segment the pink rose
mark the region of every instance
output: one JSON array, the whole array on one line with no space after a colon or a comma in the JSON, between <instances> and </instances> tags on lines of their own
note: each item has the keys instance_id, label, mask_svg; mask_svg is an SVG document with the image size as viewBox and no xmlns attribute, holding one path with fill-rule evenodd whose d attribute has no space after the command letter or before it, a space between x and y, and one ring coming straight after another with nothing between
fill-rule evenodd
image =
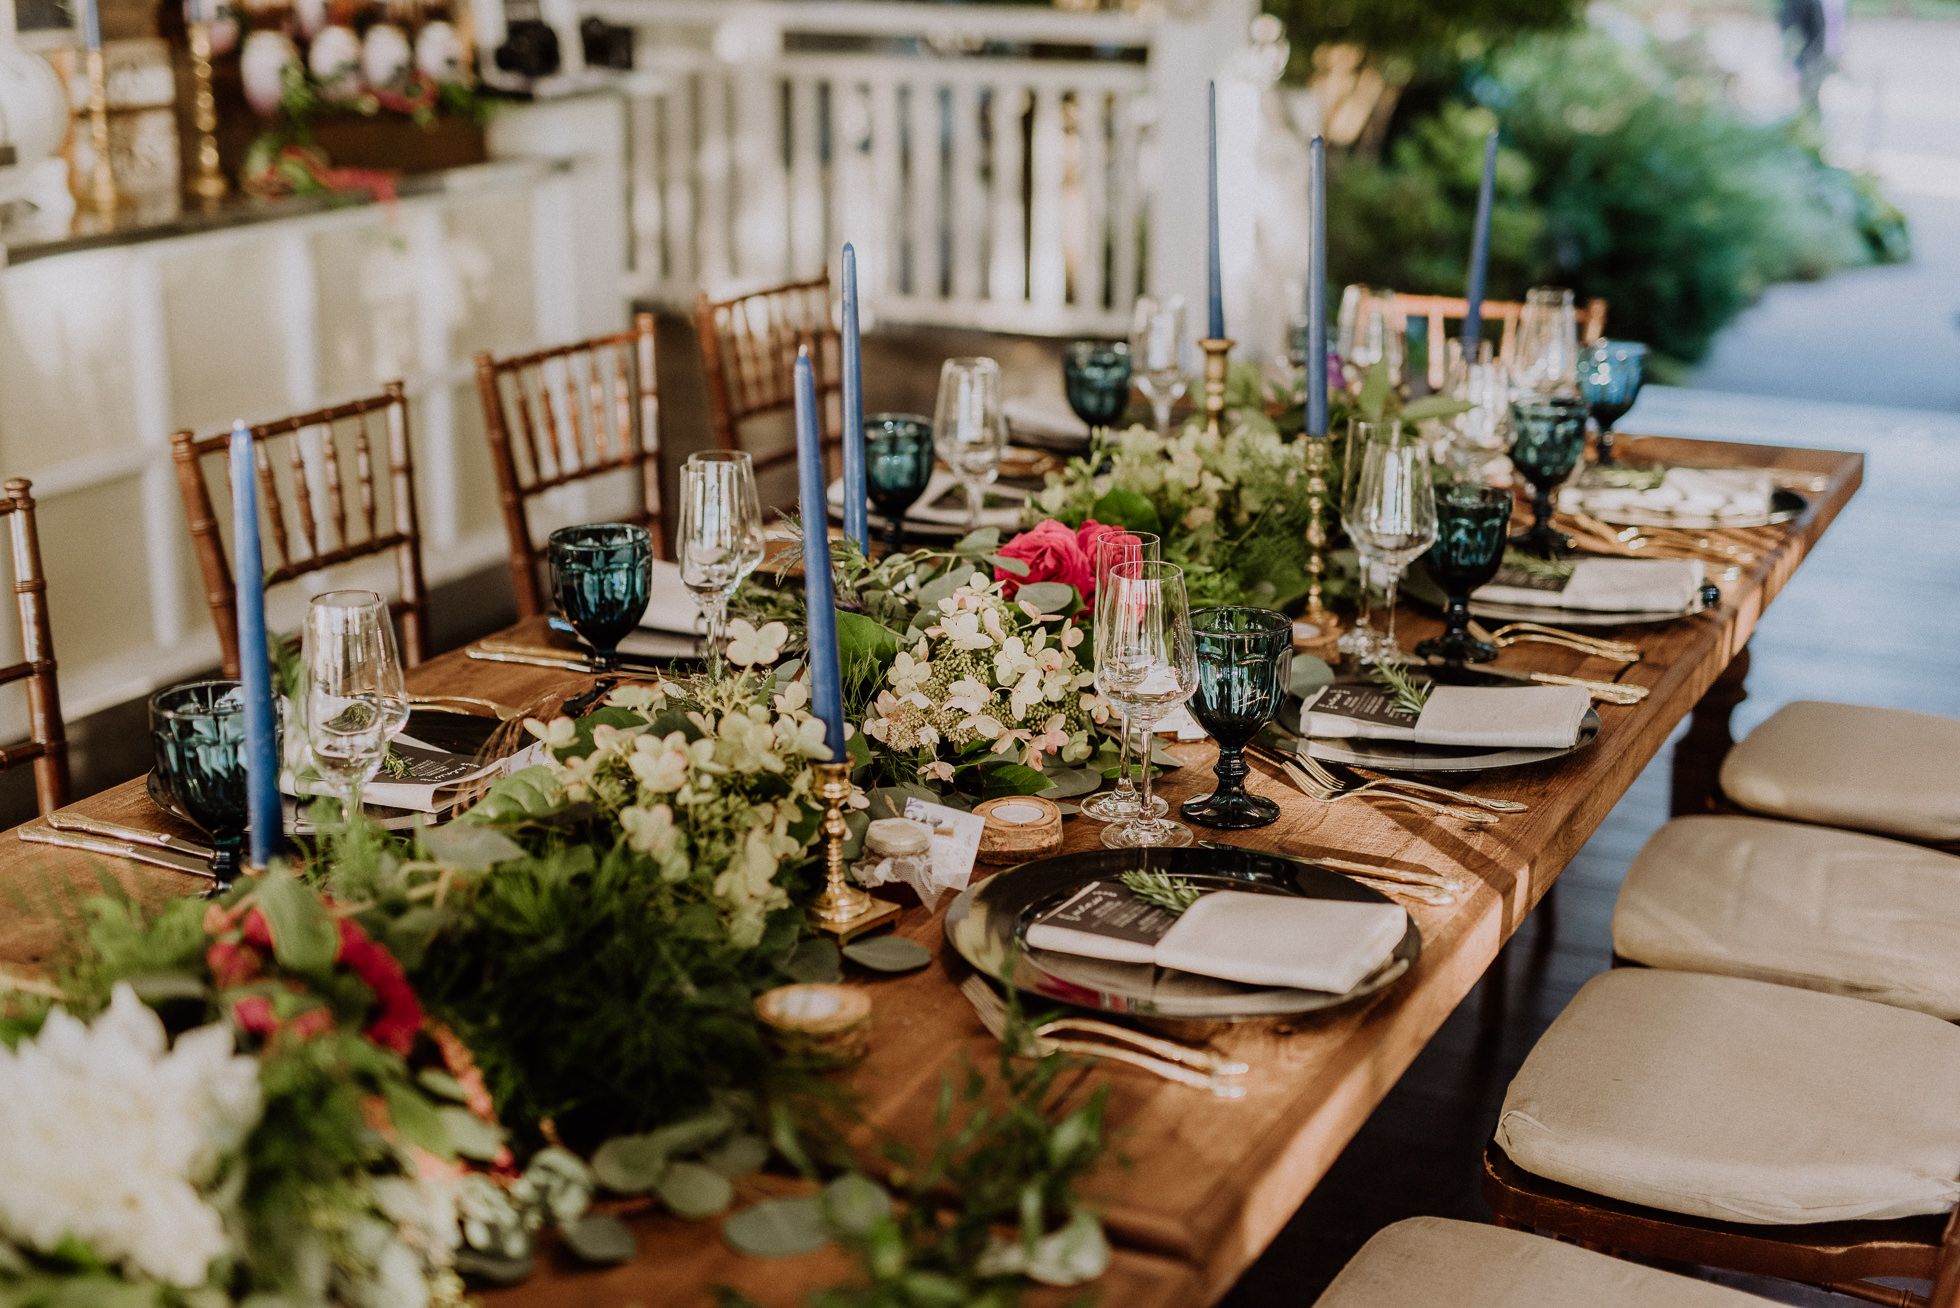
<instances>
[{"instance_id":1,"label":"pink rose","mask_svg":"<svg viewBox=\"0 0 1960 1308\"><path fill-rule=\"evenodd\" d=\"M1093 589L1093 570L1075 531L1059 521L1048 518L1001 546L999 556L1024 562L1028 568L1027 576L1017 576L1003 568L996 567L996 580L1002 582L1004 595L1011 599L1023 585L1041 582L1060 582L1073 586L1079 596L1087 597Z\"/></svg>"},{"instance_id":2,"label":"pink rose","mask_svg":"<svg viewBox=\"0 0 1960 1308\"><path fill-rule=\"evenodd\" d=\"M1091 519L1085 522L1076 535L1089 565L1089 586L1084 592L1085 600L1093 602L1099 580L1096 555L1098 543L1106 539L1113 540L1132 547L1127 553L1116 558L1116 562L1129 561L1141 557L1138 538L1126 528L1119 526L1106 526Z\"/></svg>"}]
</instances>

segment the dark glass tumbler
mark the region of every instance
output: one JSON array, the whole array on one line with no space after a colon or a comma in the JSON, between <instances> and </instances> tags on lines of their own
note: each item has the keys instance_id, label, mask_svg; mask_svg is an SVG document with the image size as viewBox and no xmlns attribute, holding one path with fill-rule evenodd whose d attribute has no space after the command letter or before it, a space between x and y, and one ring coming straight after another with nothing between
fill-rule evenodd
<instances>
[{"instance_id":1,"label":"dark glass tumbler","mask_svg":"<svg viewBox=\"0 0 1960 1308\"><path fill-rule=\"evenodd\" d=\"M652 540L646 528L628 524L591 524L562 528L549 535L548 552L554 602L575 633L594 649L594 663L601 668L616 667L618 643L635 628L650 602Z\"/></svg>"},{"instance_id":2,"label":"dark glass tumbler","mask_svg":"<svg viewBox=\"0 0 1960 1308\"><path fill-rule=\"evenodd\" d=\"M885 541L887 554L899 552L903 544L903 517L925 491L935 464L932 421L920 415L887 413L868 416L864 421L865 463L869 496L878 513L886 520Z\"/></svg>"},{"instance_id":3,"label":"dark glass tumbler","mask_svg":"<svg viewBox=\"0 0 1960 1308\"><path fill-rule=\"evenodd\" d=\"M248 824L247 753L243 691L238 681L207 681L186 684L155 692L148 703L154 769L160 783L176 808L210 836L214 850L211 867L218 891L229 887L242 863Z\"/></svg>"},{"instance_id":4,"label":"dark glass tumbler","mask_svg":"<svg viewBox=\"0 0 1960 1308\"><path fill-rule=\"evenodd\" d=\"M1292 648L1293 621L1282 613L1250 607L1223 607L1193 611L1191 625L1197 660L1197 684L1188 705L1196 719L1216 741L1219 753L1214 769L1219 782L1214 793L1185 801L1179 810L1186 819L1208 828L1247 829L1272 824L1281 811L1275 802L1246 792L1243 782L1249 770L1241 751L1276 714L1286 693Z\"/></svg>"},{"instance_id":5,"label":"dark glass tumbler","mask_svg":"<svg viewBox=\"0 0 1960 1308\"><path fill-rule=\"evenodd\" d=\"M1092 437L1121 418L1129 404L1132 364L1129 343L1115 340L1077 340L1064 346L1063 374L1066 397L1074 413L1092 428Z\"/></svg>"},{"instance_id":6,"label":"dark glass tumbler","mask_svg":"<svg viewBox=\"0 0 1960 1308\"><path fill-rule=\"evenodd\" d=\"M1419 642L1415 653L1426 658L1441 656L1447 672L1461 671L1465 662L1485 662L1495 658L1498 648L1469 634L1469 594L1493 579L1502 564L1513 503L1510 490L1474 483L1440 483L1434 489L1437 525L1436 540L1423 557L1426 568L1447 597L1446 629L1442 637Z\"/></svg>"},{"instance_id":7,"label":"dark glass tumbler","mask_svg":"<svg viewBox=\"0 0 1960 1308\"><path fill-rule=\"evenodd\" d=\"M1613 425L1633 407L1643 381L1646 346L1638 343L1600 339L1585 349L1580 356L1579 379L1580 391L1598 425L1598 464L1606 466L1613 465Z\"/></svg>"},{"instance_id":8,"label":"dark glass tumbler","mask_svg":"<svg viewBox=\"0 0 1960 1308\"><path fill-rule=\"evenodd\" d=\"M1533 527L1510 542L1515 547L1546 559L1571 553L1571 540L1553 528L1553 492L1570 474L1583 455L1587 405L1576 397L1532 395L1511 404L1513 434L1508 456L1535 489Z\"/></svg>"}]
</instances>

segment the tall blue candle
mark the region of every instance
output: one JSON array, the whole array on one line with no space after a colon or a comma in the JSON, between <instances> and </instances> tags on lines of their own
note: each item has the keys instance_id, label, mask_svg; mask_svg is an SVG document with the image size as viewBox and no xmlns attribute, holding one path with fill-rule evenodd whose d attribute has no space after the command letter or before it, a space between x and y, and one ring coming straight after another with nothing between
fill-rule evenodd
<instances>
[{"instance_id":1,"label":"tall blue candle","mask_svg":"<svg viewBox=\"0 0 1960 1308\"><path fill-rule=\"evenodd\" d=\"M1208 338L1215 340L1226 339L1222 299L1222 277L1220 245L1216 83L1212 81L1208 85L1208 321Z\"/></svg>"},{"instance_id":2,"label":"tall blue candle","mask_svg":"<svg viewBox=\"0 0 1960 1308\"><path fill-rule=\"evenodd\" d=\"M237 639L246 736L248 791L248 855L251 866L264 867L282 849L283 823L278 784L280 762L264 607L263 565L260 540L253 439L243 421L234 424L229 453L234 523L235 584L237 608Z\"/></svg>"},{"instance_id":3,"label":"tall blue candle","mask_svg":"<svg viewBox=\"0 0 1960 1308\"><path fill-rule=\"evenodd\" d=\"M845 534L854 540L862 553L869 554L868 508L863 429L862 374L856 262L854 247L847 241L842 250L842 320L843 523Z\"/></svg>"},{"instance_id":4,"label":"tall blue candle","mask_svg":"<svg viewBox=\"0 0 1960 1308\"><path fill-rule=\"evenodd\" d=\"M102 45L98 0L83 0L82 17L84 48L89 51L98 51Z\"/></svg>"},{"instance_id":5,"label":"tall blue candle","mask_svg":"<svg viewBox=\"0 0 1960 1308\"><path fill-rule=\"evenodd\" d=\"M794 368L794 400L807 615L808 661L813 712L825 725L825 737L834 762L846 758L839 649L824 491L825 480L814 379L807 346L801 347Z\"/></svg>"},{"instance_id":6,"label":"tall blue candle","mask_svg":"<svg viewBox=\"0 0 1960 1308\"><path fill-rule=\"evenodd\" d=\"M1308 436L1323 437L1328 434L1328 409L1326 237L1325 154L1323 137L1315 135L1310 142L1309 169L1309 262L1306 311L1308 327L1306 356L1307 382L1305 430Z\"/></svg>"},{"instance_id":7,"label":"tall blue candle","mask_svg":"<svg viewBox=\"0 0 1960 1308\"><path fill-rule=\"evenodd\" d=\"M1478 203L1475 220L1466 294L1467 303L1463 334L1466 359L1474 362L1481 329L1481 307L1485 290L1490 228L1494 198L1494 185L1499 133L1492 128L1486 139Z\"/></svg>"}]
</instances>

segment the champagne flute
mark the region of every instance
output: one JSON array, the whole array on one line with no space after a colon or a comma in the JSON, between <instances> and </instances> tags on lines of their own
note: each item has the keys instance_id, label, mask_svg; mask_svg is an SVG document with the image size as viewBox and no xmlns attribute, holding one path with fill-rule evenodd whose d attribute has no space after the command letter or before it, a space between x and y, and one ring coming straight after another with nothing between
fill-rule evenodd
<instances>
[{"instance_id":1,"label":"champagne flute","mask_svg":"<svg viewBox=\"0 0 1960 1308\"><path fill-rule=\"evenodd\" d=\"M386 607L372 591L335 591L315 597L309 607L303 637L303 659L307 675L305 714L308 740L318 772L342 799L344 822L349 826L360 803L360 792L385 760L390 732L390 687L400 685L400 672L388 634L389 620Z\"/></svg>"},{"instance_id":2,"label":"champagne flute","mask_svg":"<svg viewBox=\"0 0 1960 1308\"><path fill-rule=\"evenodd\" d=\"M1398 583L1405 567L1430 546L1436 535L1435 505L1427 456L1418 435L1405 431L1398 419L1384 422L1361 449L1361 465L1355 477L1351 501L1343 506L1343 521L1356 542L1375 551L1386 574L1387 629L1375 661L1400 663L1408 660L1395 641L1395 609Z\"/></svg>"},{"instance_id":3,"label":"champagne flute","mask_svg":"<svg viewBox=\"0 0 1960 1308\"><path fill-rule=\"evenodd\" d=\"M1182 294L1174 294L1161 301L1149 296L1138 297L1133 314L1130 347L1137 387L1152 406L1158 436L1169 436L1172 405L1186 393L1187 381L1183 364L1186 306Z\"/></svg>"},{"instance_id":4,"label":"champagne flute","mask_svg":"<svg viewBox=\"0 0 1960 1308\"><path fill-rule=\"evenodd\" d=\"M1097 684L1148 741L1153 726L1192 696L1197 684L1197 662L1182 569L1163 562L1135 561L1117 564L1111 569L1108 598L1099 603L1096 643ZM1109 848L1174 847L1192 843L1190 828L1151 814L1150 772L1147 756L1143 765L1142 808L1134 817L1105 827L1101 840Z\"/></svg>"},{"instance_id":5,"label":"champagne flute","mask_svg":"<svg viewBox=\"0 0 1960 1308\"><path fill-rule=\"evenodd\" d=\"M1542 287L1529 289L1520 317L1515 344L1515 368L1521 389L1540 394L1570 394L1576 389L1578 354L1577 326L1573 292L1566 288Z\"/></svg>"},{"instance_id":6,"label":"champagne flute","mask_svg":"<svg viewBox=\"0 0 1960 1308\"><path fill-rule=\"evenodd\" d=\"M1602 466L1613 466L1614 424L1632 408L1642 386L1647 346L1638 343L1602 339L1595 342L1582 353L1579 377L1580 395L1587 403L1598 428L1597 463Z\"/></svg>"},{"instance_id":7,"label":"champagne flute","mask_svg":"<svg viewBox=\"0 0 1960 1308\"><path fill-rule=\"evenodd\" d=\"M1113 591L1109 578L1114 567L1121 563L1160 560L1161 538L1154 533L1114 528L1096 537L1091 551L1095 570L1097 627L1103 625L1102 608ZM1118 777L1115 789L1094 796L1081 806L1081 813L1100 821L1121 821L1137 815L1143 806L1129 771L1132 724L1119 708L1120 736ZM1169 810L1166 802L1154 795L1151 816L1161 816ZM1144 767L1148 767L1148 741L1143 747Z\"/></svg>"},{"instance_id":8,"label":"champagne flute","mask_svg":"<svg viewBox=\"0 0 1960 1308\"><path fill-rule=\"evenodd\" d=\"M942 366L933 430L937 453L962 482L969 505L967 528L979 526L985 485L996 479L1007 436L1001 398L1001 369L996 361L988 357L947 359Z\"/></svg>"},{"instance_id":9,"label":"champagne flute","mask_svg":"<svg viewBox=\"0 0 1960 1308\"><path fill-rule=\"evenodd\" d=\"M763 526L750 455L742 451L711 451L692 454L681 469L678 549L681 574L705 619L707 652L711 673L720 673L728 604L731 595L764 558Z\"/></svg>"}]
</instances>

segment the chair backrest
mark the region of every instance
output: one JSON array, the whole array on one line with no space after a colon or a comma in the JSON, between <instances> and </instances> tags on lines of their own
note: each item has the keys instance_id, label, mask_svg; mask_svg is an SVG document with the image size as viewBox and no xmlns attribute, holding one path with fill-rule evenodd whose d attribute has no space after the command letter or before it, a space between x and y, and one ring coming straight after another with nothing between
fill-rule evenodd
<instances>
[{"instance_id":1,"label":"chair backrest","mask_svg":"<svg viewBox=\"0 0 1960 1308\"><path fill-rule=\"evenodd\" d=\"M391 382L377 395L253 427L266 588L330 567L374 556L393 555L396 564L399 595L389 606L400 622L404 660L413 667L427 657L426 606L405 391L400 382ZM228 678L239 676L236 587L213 502L212 481L223 487L224 518L230 518L229 432L200 439L187 429L172 436L173 457ZM386 480L376 479L377 445L385 462Z\"/></svg>"},{"instance_id":2,"label":"chair backrest","mask_svg":"<svg viewBox=\"0 0 1960 1308\"><path fill-rule=\"evenodd\" d=\"M1428 356L1427 379L1431 391L1439 391L1446 382L1447 350L1440 346L1448 337L1447 325L1452 322L1460 325L1467 313L1467 301L1462 297L1397 293L1388 299L1392 329L1406 337L1407 325L1410 320L1424 320L1427 325ZM1480 320L1486 337L1492 325L1501 323L1501 334L1495 352L1502 361L1512 358L1518 324L1524 307L1521 302L1485 300L1480 309ZM1596 297L1583 302L1577 315L1581 344L1588 344L1604 336L1608 305L1605 299ZM1362 304L1364 313L1370 303L1381 302L1372 296Z\"/></svg>"},{"instance_id":3,"label":"chair backrest","mask_svg":"<svg viewBox=\"0 0 1960 1308\"><path fill-rule=\"evenodd\" d=\"M787 283L718 301L701 292L697 298L695 321L701 347L719 449L743 450L742 424L751 417L793 409L793 369L799 346L808 343L811 348L825 451L838 447L841 437L830 397L841 390L841 382L831 373L841 355L841 337L831 318L830 283L827 271L815 279ZM795 459L794 444L764 452L751 451L757 472Z\"/></svg>"},{"instance_id":4,"label":"chair backrest","mask_svg":"<svg viewBox=\"0 0 1960 1308\"><path fill-rule=\"evenodd\" d=\"M535 616L545 611L539 573L542 551L533 538L527 507L532 499L563 486L622 471L638 473L641 505L629 518L650 528L663 558L671 554L671 528L662 513L658 390L655 367L655 318L641 313L630 329L502 360L483 352L476 356L478 387L509 540L511 572L520 616Z\"/></svg>"},{"instance_id":5,"label":"chair backrest","mask_svg":"<svg viewBox=\"0 0 1960 1308\"><path fill-rule=\"evenodd\" d=\"M4 482L4 496L0 496L0 516L6 516L11 533L14 579L23 651L22 661L0 668L0 685L25 680L30 734L25 743L0 748L0 770L33 761L38 806L44 816L68 803L69 775L64 723L58 691L55 660L30 480L14 479Z\"/></svg>"}]
</instances>

